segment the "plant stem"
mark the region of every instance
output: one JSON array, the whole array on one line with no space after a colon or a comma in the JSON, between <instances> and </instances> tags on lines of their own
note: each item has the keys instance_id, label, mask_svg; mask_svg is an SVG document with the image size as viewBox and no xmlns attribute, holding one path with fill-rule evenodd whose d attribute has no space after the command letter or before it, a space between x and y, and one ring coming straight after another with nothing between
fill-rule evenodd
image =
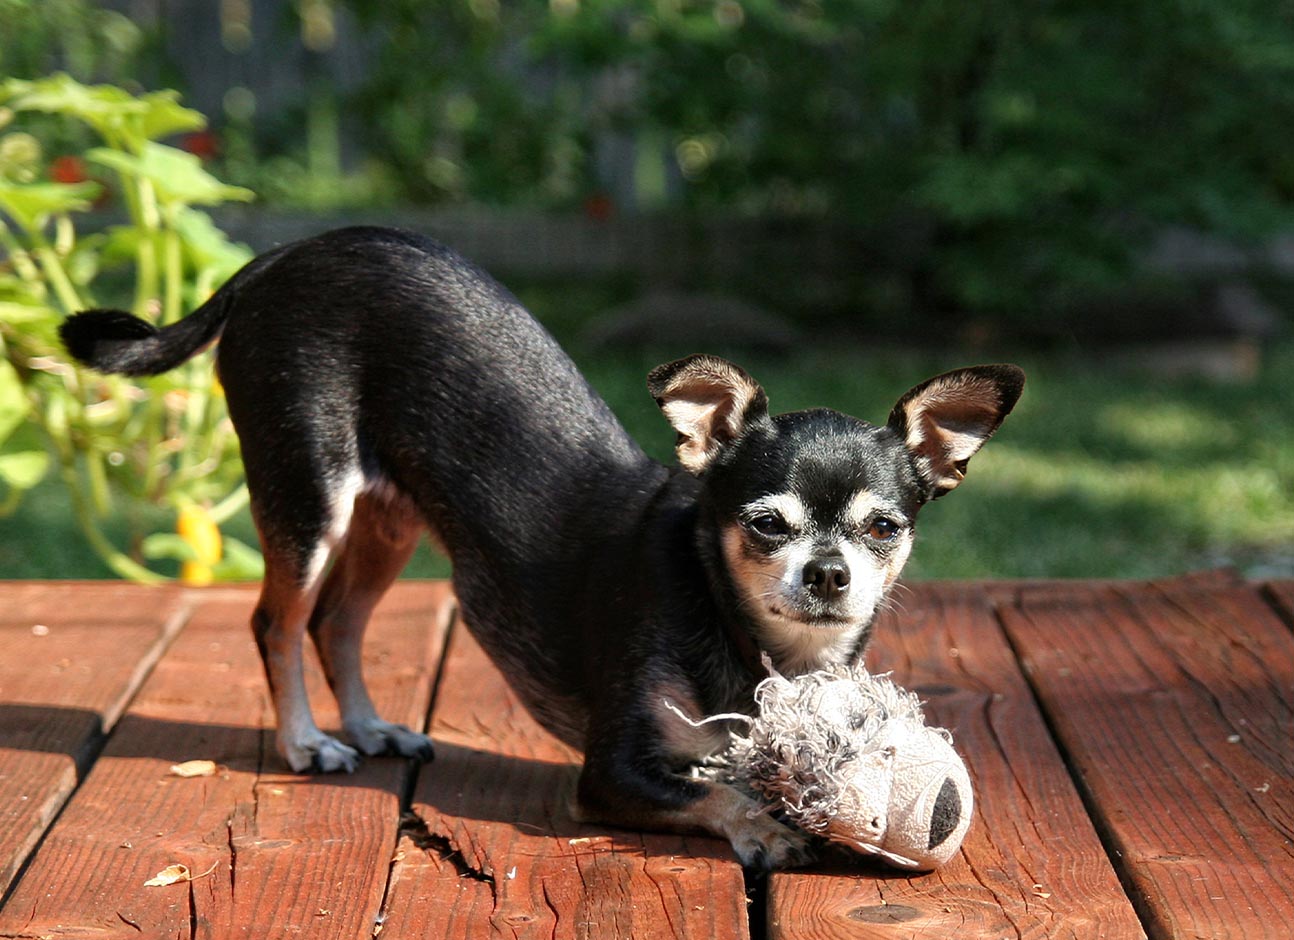
<instances>
[{"instance_id":1,"label":"plant stem","mask_svg":"<svg viewBox=\"0 0 1294 940\"><path fill-rule=\"evenodd\" d=\"M211 508L208 513L213 522L220 525L227 521L236 513L249 503L249 492L245 482L219 503Z\"/></svg>"},{"instance_id":2,"label":"plant stem","mask_svg":"<svg viewBox=\"0 0 1294 940\"><path fill-rule=\"evenodd\" d=\"M132 203L134 220L141 233L137 251L136 293L133 313L142 318L153 320L149 315L152 302L159 297L159 244L158 237L159 221L158 208L154 189L149 181L142 179L133 181L124 175L120 177L123 188L134 189L135 197Z\"/></svg>"},{"instance_id":3,"label":"plant stem","mask_svg":"<svg viewBox=\"0 0 1294 940\"><path fill-rule=\"evenodd\" d=\"M120 577L148 584L160 584L169 580L139 564L115 548L98 527L84 494L86 489L78 475L75 459L75 452L63 420L51 420L50 415L43 415L46 433L54 444L59 460L61 478L70 497L74 518L90 546L112 571Z\"/></svg>"},{"instance_id":4,"label":"plant stem","mask_svg":"<svg viewBox=\"0 0 1294 940\"><path fill-rule=\"evenodd\" d=\"M142 489L143 498L147 500L157 499L156 489L159 477L159 459L161 440L164 433L165 413L164 393L156 381L146 386L149 398L144 407L145 421L143 430L146 443L144 473Z\"/></svg>"},{"instance_id":5,"label":"plant stem","mask_svg":"<svg viewBox=\"0 0 1294 940\"><path fill-rule=\"evenodd\" d=\"M30 234L36 254L47 281L52 288L66 314L74 313L84 308L84 304L66 272L56 252L39 231L32 231Z\"/></svg>"},{"instance_id":6,"label":"plant stem","mask_svg":"<svg viewBox=\"0 0 1294 940\"><path fill-rule=\"evenodd\" d=\"M44 284L39 268L32 261L30 252L21 244L7 224L0 220L0 243L8 252L10 260L21 278L29 283Z\"/></svg>"},{"instance_id":7,"label":"plant stem","mask_svg":"<svg viewBox=\"0 0 1294 940\"><path fill-rule=\"evenodd\" d=\"M170 580L139 564L115 548L103 534L95 523L92 515L85 503L74 466L63 465L64 482L72 498L73 513L86 539L96 553L115 574L126 579L148 584L162 584Z\"/></svg>"},{"instance_id":8,"label":"plant stem","mask_svg":"<svg viewBox=\"0 0 1294 940\"><path fill-rule=\"evenodd\" d=\"M163 308L160 320L160 324L167 324L180 320L182 301L183 267L180 235L174 228L169 225L163 230L164 270L164 293Z\"/></svg>"}]
</instances>

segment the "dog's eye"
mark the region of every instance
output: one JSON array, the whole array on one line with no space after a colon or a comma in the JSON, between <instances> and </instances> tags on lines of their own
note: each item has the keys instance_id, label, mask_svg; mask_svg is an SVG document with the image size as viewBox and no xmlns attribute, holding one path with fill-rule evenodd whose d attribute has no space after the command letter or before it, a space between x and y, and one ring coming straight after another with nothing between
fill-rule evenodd
<instances>
[{"instance_id":1,"label":"dog's eye","mask_svg":"<svg viewBox=\"0 0 1294 940\"><path fill-rule=\"evenodd\" d=\"M899 524L887 518L881 517L872 521L867 530L868 537L876 541L887 542L895 538L900 529Z\"/></svg>"},{"instance_id":2,"label":"dog's eye","mask_svg":"<svg viewBox=\"0 0 1294 940\"><path fill-rule=\"evenodd\" d=\"M783 519L772 513L762 513L746 521L746 527L761 537L770 539L783 537L789 534L789 527Z\"/></svg>"}]
</instances>

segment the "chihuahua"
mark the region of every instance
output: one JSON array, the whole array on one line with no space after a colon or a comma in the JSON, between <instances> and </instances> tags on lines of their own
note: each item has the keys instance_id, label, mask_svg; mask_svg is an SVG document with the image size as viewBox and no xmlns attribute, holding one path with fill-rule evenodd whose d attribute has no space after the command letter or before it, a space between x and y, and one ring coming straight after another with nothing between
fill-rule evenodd
<instances>
[{"instance_id":1,"label":"chihuahua","mask_svg":"<svg viewBox=\"0 0 1294 940\"><path fill-rule=\"evenodd\" d=\"M369 615L428 529L449 555L462 619L541 725L585 754L571 809L575 818L637 828L709 832L727 839L746 866L781 867L808 860L808 842L733 788L688 774L691 767L727 742L722 726L682 720L753 709L752 687L766 674L761 656L789 675L861 657L875 617L910 553L918 509L959 485L970 459L1010 412L1023 389L1024 373L1012 365L979 366L942 374L906 392L881 427L826 409L771 416L765 391L742 368L710 355L694 355L654 369L647 387L677 434L678 469L648 459L554 341L503 287L452 251L420 235L381 228L347 228L278 248L252 261L190 316L162 329L122 312L96 309L70 317L60 331L70 355L95 370L139 376L171 370L219 337L218 370L239 440L266 572L251 622L277 715L276 749L294 771L353 771L361 754L432 758L428 737L378 717L361 676L361 640ZM303 678L303 644L309 634L340 707L347 745L320 730L312 717Z\"/></svg>"}]
</instances>

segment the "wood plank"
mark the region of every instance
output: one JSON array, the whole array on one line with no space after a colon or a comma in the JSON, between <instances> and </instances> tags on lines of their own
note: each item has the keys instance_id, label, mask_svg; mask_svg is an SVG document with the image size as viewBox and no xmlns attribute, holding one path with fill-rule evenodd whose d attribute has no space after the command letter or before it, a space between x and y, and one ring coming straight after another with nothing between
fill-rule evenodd
<instances>
[{"instance_id":1,"label":"wood plank","mask_svg":"<svg viewBox=\"0 0 1294 940\"><path fill-rule=\"evenodd\" d=\"M958 856L933 873L909 875L869 862L823 864L805 872L776 873L769 879L769 936L778 940L822 940L826 938L987 937L1141 938L1145 936L1108 860L999 627L985 591L969 586L927 584L914 587L899 609L882 617L868 661L875 672L891 671L896 682L921 694L929 724L949 728L971 774L976 799L975 818Z\"/></svg>"},{"instance_id":2,"label":"wood plank","mask_svg":"<svg viewBox=\"0 0 1294 940\"><path fill-rule=\"evenodd\" d=\"M1092 589L1077 585L1066 592L1023 593L1019 610L1003 612L1004 621L1108 837L1150 932L1156 936L1273 938L1294 936L1294 696L1294 637L1253 586L1213 576L1150 585Z\"/></svg>"},{"instance_id":3,"label":"wood plank","mask_svg":"<svg viewBox=\"0 0 1294 940\"><path fill-rule=\"evenodd\" d=\"M1294 626L1294 580L1273 581L1266 585L1267 591L1276 604L1282 617L1288 625Z\"/></svg>"},{"instance_id":4,"label":"wood plank","mask_svg":"<svg viewBox=\"0 0 1294 940\"><path fill-rule=\"evenodd\" d=\"M388 897L382 940L429 936L478 940L484 936L557 937L691 937L724 940L748 936L743 874L727 844L710 838L654 835L577 824L570 819L565 802L574 785L579 755L546 734L532 719L465 629L455 629L437 701L432 726L438 749L436 763L422 770L413 799L413 817L403 837Z\"/></svg>"},{"instance_id":5,"label":"wood plank","mask_svg":"<svg viewBox=\"0 0 1294 940\"><path fill-rule=\"evenodd\" d=\"M257 655L246 624L256 594L250 590L203 594L195 616L158 665L0 913L0 935L63 937L132 936L269 937L308 931L331 937L372 937L398 832L400 795L409 778L406 760L370 759L355 775L310 777L290 774L273 752L270 708ZM365 649L365 662L378 706L387 716L418 726L424 722L443 638L442 614L451 600L445 584L398 585L378 608ZM168 772L173 763L206 758L221 765L216 776L180 780ZM145 881L176 862L202 878L169 887L145 887ZM336 728L338 718L316 670L310 672L319 723Z\"/></svg>"},{"instance_id":6,"label":"wood plank","mask_svg":"<svg viewBox=\"0 0 1294 940\"><path fill-rule=\"evenodd\" d=\"M74 788L124 708L186 617L187 603L178 589L145 590L117 583L10 582L0 585L0 898L4 895L15 875Z\"/></svg>"}]
</instances>

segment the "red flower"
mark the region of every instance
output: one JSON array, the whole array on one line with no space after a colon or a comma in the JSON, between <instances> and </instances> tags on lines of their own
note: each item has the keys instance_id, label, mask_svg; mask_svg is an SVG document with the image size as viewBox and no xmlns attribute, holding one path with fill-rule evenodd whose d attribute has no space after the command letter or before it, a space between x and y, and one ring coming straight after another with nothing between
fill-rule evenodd
<instances>
[{"instance_id":1,"label":"red flower","mask_svg":"<svg viewBox=\"0 0 1294 940\"><path fill-rule=\"evenodd\" d=\"M583 210L588 219L599 222L606 221L611 218L614 213L615 208L613 200L606 193L595 193L586 198L583 205Z\"/></svg>"},{"instance_id":2,"label":"red flower","mask_svg":"<svg viewBox=\"0 0 1294 940\"><path fill-rule=\"evenodd\" d=\"M50 179L55 182L66 184L73 184L85 182L88 178L84 161L77 156L65 155L55 158L51 163L49 170Z\"/></svg>"},{"instance_id":3,"label":"red flower","mask_svg":"<svg viewBox=\"0 0 1294 940\"><path fill-rule=\"evenodd\" d=\"M220 142L218 136L211 130L202 130L185 135L181 140L181 148L205 161L209 161L217 157L220 151Z\"/></svg>"}]
</instances>

